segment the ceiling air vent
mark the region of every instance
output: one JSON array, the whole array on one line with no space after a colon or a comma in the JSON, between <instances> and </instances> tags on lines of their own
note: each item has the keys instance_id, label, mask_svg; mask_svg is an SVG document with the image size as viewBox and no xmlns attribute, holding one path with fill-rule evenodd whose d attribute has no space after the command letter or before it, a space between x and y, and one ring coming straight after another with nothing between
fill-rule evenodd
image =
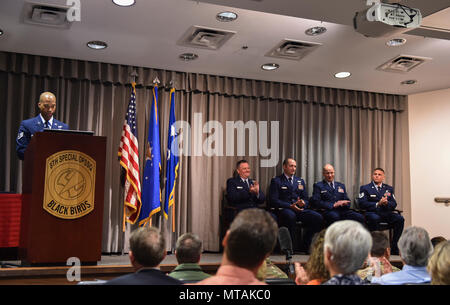
<instances>
[{"instance_id":1,"label":"ceiling air vent","mask_svg":"<svg viewBox=\"0 0 450 305\"><path fill-rule=\"evenodd\" d=\"M55 5L51 5L40 3L25 2L23 12L23 22L29 24L47 26L59 28L67 29L71 26L71 22L67 21L67 12L69 7L65 6Z\"/></svg>"},{"instance_id":2,"label":"ceiling air vent","mask_svg":"<svg viewBox=\"0 0 450 305\"><path fill-rule=\"evenodd\" d=\"M376 69L381 71L390 72L405 73L410 71L423 63L428 60L431 60L431 58L414 56L406 55L400 55L377 67Z\"/></svg>"},{"instance_id":3,"label":"ceiling air vent","mask_svg":"<svg viewBox=\"0 0 450 305\"><path fill-rule=\"evenodd\" d=\"M316 43L300 41L284 39L276 46L266 54L266 56L287 59L295 60L299 60L306 56L306 55L310 53L321 45L320 43Z\"/></svg>"},{"instance_id":4,"label":"ceiling air vent","mask_svg":"<svg viewBox=\"0 0 450 305\"><path fill-rule=\"evenodd\" d=\"M192 26L182 37L178 42L179 45L205 49L216 50L218 49L236 33L234 32L221 30L196 26Z\"/></svg>"}]
</instances>

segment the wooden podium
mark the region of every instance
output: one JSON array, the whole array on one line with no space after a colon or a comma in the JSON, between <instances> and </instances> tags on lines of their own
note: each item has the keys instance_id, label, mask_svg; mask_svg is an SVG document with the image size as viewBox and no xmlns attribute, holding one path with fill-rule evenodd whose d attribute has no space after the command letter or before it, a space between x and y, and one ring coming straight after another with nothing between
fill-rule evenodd
<instances>
[{"instance_id":1,"label":"wooden podium","mask_svg":"<svg viewBox=\"0 0 450 305\"><path fill-rule=\"evenodd\" d=\"M106 147L106 137L95 136L68 131L64 132L36 132L30 142L25 153L23 173L23 197L21 213L21 226L19 252L19 257L23 264L66 264L68 258L76 257L83 263L95 263L101 259L105 163Z\"/></svg>"}]
</instances>

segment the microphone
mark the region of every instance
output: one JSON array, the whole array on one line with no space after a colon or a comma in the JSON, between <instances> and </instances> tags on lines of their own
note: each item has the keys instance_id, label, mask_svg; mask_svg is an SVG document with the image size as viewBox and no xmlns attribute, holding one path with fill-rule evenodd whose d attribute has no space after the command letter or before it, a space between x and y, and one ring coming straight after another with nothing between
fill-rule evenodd
<instances>
[{"instance_id":1,"label":"microphone","mask_svg":"<svg viewBox=\"0 0 450 305\"><path fill-rule=\"evenodd\" d=\"M289 231L286 227L280 227L279 230L278 235L278 239L280 246L281 250L286 256L286 260L288 264L288 276L291 278L295 278L295 269L293 264L291 260L292 259L293 251L292 242L291 237Z\"/></svg>"}]
</instances>

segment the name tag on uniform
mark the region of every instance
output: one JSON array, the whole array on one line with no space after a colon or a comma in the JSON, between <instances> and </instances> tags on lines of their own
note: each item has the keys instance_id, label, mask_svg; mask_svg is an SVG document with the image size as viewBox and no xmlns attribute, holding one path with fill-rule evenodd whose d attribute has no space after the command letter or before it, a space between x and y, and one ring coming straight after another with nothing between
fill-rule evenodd
<instances>
[{"instance_id":1,"label":"name tag on uniform","mask_svg":"<svg viewBox=\"0 0 450 305\"><path fill-rule=\"evenodd\" d=\"M235 188L239 189L243 189L243 187L242 186L238 186Z\"/></svg>"},{"instance_id":2,"label":"name tag on uniform","mask_svg":"<svg viewBox=\"0 0 450 305\"><path fill-rule=\"evenodd\" d=\"M281 189L288 189L288 187L286 186L282 186Z\"/></svg>"},{"instance_id":3,"label":"name tag on uniform","mask_svg":"<svg viewBox=\"0 0 450 305\"><path fill-rule=\"evenodd\" d=\"M339 193L344 193L344 192L343 188L339 187L338 190Z\"/></svg>"},{"instance_id":4,"label":"name tag on uniform","mask_svg":"<svg viewBox=\"0 0 450 305\"><path fill-rule=\"evenodd\" d=\"M376 197L376 195L370 195L370 197Z\"/></svg>"},{"instance_id":5,"label":"name tag on uniform","mask_svg":"<svg viewBox=\"0 0 450 305\"><path fill-rule=\"evenodd\" d=\"M320 192L323 193L327 192L327 190L323 190L323 191Z\"/></svg>"}]
</instances>

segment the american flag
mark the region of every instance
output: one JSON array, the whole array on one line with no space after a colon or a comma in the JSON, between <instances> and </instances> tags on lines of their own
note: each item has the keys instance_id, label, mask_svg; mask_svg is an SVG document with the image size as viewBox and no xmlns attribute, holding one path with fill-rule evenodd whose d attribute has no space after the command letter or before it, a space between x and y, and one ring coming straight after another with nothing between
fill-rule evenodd
<instances>
[{"instance_id":1,"label":"american flag","mask_svg":"<svg viewBox=\"0 0 450 305\"><path fill-rule=\"evenodd\" d=\"M141 188L139 166L139 160L136 117L136 106L135 83L132 83L132 89L131 96L126 115L124 124L118 153L120 164L124 168L126 175L124 194L124 229L125 227L125 220L130 223L134 224L138 218L141 207Z\"/></svg>"}]
</instances>

